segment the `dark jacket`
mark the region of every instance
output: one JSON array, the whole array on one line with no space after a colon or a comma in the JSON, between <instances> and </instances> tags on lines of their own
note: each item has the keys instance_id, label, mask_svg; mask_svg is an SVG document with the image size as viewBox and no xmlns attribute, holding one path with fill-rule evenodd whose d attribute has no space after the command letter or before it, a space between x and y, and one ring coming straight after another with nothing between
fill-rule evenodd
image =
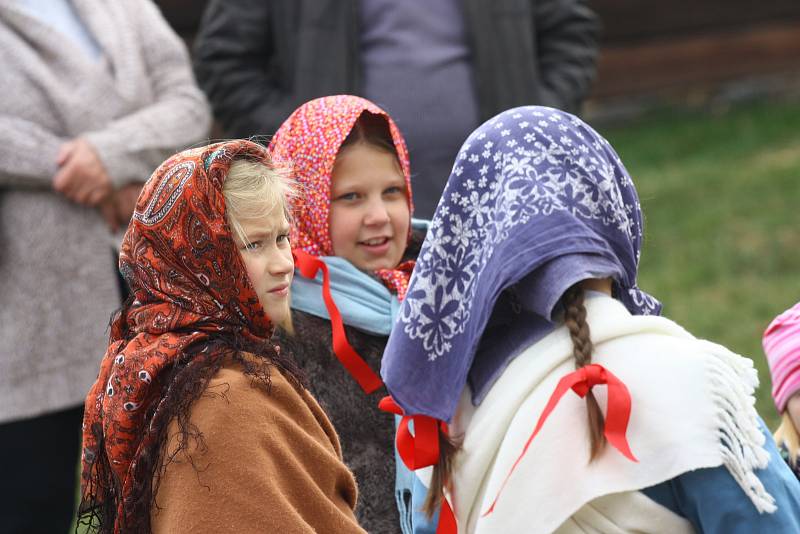
<instances>
[{"instance_id":1,"label":"dark jacket","mask_svg":"<svg viewBox=\"0 0 800 534\"><path fill-rule=\"evenodd\" d=\"M360 94L359 13L358 0L212 0L207 7L195 44L195 68L198 80L210 99L215 113L229 136L272 135L296 107L313 98L335 94ZM516 106L540 104L576 112L587 93L595 72L597 21L585 0L463 0L465 19L469 36L481 118L485 120L502 111Z\"/></svg>"}]
</instances>

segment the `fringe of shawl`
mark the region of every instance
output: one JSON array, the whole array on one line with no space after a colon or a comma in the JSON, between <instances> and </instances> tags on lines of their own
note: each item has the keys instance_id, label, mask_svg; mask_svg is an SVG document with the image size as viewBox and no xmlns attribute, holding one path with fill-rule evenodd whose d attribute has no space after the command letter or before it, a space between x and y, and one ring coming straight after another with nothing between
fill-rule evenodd
<instances>
[{"instance_id":1,"label":"fringe of shawl","mask_svg":"<svg viewBox=\"0 0 800 534\"><path fill-rule=\"evenodd\" d=\"M722 458L725 466L760 513L773 513L776 509L775 500L766 490L753 470L766 468L770 458L768 452L764 449L765 437L761 430L757 413L754 406L755 401L754 392L759 383L758 376L751 360L740 356L719 345L706 341L700 341L705 347L711 357L707 359L707 373L711 389L711 395L715 405L716 424L718 429Z\"/></svg>"}]
</instances>

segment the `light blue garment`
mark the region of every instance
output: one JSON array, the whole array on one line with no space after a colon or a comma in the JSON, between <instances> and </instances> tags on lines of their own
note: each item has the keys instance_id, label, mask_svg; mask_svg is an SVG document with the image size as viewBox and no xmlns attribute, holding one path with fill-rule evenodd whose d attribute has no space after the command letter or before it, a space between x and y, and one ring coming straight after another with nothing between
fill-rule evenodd
<instances>
[{"instance_id":1,"label":"light blue garment","mask_svg":"<svg viewBox=\"0 0 800 534\"><path fill-rule=\"evenodd\" d=\"M439 510L434 514L432 518L428 518L422 510L423 505L426 498L428 489L414 472L407 468L400 457L395 446L396 478L396 486L395 493L400 519L402 534L435 534L439 517ZM401 416L395 416L396 428L399 424ZM413 420L408 426L413 433Z\"/></svg>"},{"instance_id":2,"label":"light blue garment","mask_svg":"<svg viewBox=\"0 0 800 534\"><path fill-rule=\"evenodd\" d=\"M708 534L796 533L800 531L800 483L782 459L772 437L762 420L761 429L766 438L765 446L771 458L766 468L754 471L766 489L775 499L777 510L771 514L760 514L735 480L724 466L691 471L663 483L641 490L646 496L688 520L697 532Z\"/></svg>"},{"instance_id":3,"label":"light blue garment","mask_svg":"<svg viewBox=\"0 0 800 534\"><path fill-rule=\"evenodd\" d=\"M87 26L79 17L72 3L68 0L15 0L18 7L28 15L51 27L68 38L93 60L99 60L102 55L102 51L98 43L90 32Z\"/></svg>"},{"instance_id":4,"label":"light blue garment","mask_svg":"<svg viewBox=\"0 0 800 534\"><path fill-rule=\"evenodd\" d=\"M330 277L330 287L332 296L345 324L375 335L388 336L399 309L399 300L384 284L360 270L347 260L336 256L323 256L319 258L328 266ZM291 290L291 307L309 314L330 320L322 295L322 272L319 270L315 279L309 279L297 274L294 277Z\"/></svg>"},{"instance_id":5,"label":"light blue garment","mask_svg":"<svg viewBox=\"0 0 800 534\"><path fill-rule=\"evenodd\" d=\"M345 324L374 335L388 336L398 312L400 304L398 299L383 283L360 270L347 260L337 256L323 256L319 258L328 266L330 277L330 288L332 296ZM295 274L292 284L291 308L319 317L330 320L322 295L322 286L323 276L320 270L314 280ZM411 222L412 229L427 231L430 221L413 218Z\"/></svg>"}]
</instances>

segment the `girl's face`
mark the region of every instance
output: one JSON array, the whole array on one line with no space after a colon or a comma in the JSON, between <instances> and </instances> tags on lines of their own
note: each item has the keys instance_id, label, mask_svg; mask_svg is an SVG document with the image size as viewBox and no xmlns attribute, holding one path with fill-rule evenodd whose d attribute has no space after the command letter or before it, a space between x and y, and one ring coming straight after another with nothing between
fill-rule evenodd
<instances>
[{"instance_id":1,"label":"girl's face","mask_svg":"<svg viewBox=\"0 0 800 534\"><path fill-rule=\"evenodd\" d=\"M793 424L796 429L800 432L800 392L796 392L788 401L786 407L787 412L788 412Z\"/></svg>"},{"instance_id":2,"label":"girl's face","mask_svg":"<svg viewBox=\"0 0 800 534\"><path fill-rule=\"evenodd\" d=\"M289 239L289 224L281 208L276 208L266 216L252 219L244 219L239 221L242 229L247 238L247 243L241 243L237 237L235 241L247 270L248 276L258 295L261 305L273 324L282 324L287 318L290 312L290 303L289 290L293 275L294 265Z\"/></svg>"},{"instance_id":3,"label":"girl's face","mask_svg":"<svg viewBox=\"0 0 800 534\"><path fill-rule=\"evenodd\" d=\"M333 253L348 260L359 269L370 271L395 268L400 262L406 247L410 223L410 214L405 181L395 155L364 143L358 143L344 149L337 157L332 174L330 219L329 224Z\"/></svg>"}]
</instances>

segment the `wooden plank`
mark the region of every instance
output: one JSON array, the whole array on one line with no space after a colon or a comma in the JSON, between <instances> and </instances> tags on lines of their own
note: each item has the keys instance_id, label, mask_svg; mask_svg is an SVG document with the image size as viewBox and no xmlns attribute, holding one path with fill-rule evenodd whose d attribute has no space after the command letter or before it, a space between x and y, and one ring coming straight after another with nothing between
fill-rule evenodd
<instances>
[{"instance_id":1,"label":"wooden plank","mask_svg":"<svg viewBox=\"0 0 800 534\"><path fill-rule=\"evenodd\" d=\"M603 42L610 45L657 40L670 36L677 37L695 33L745 29L770 23L783 23L800 20L800 0L770 0L762 3L751 0L671 0L667 1L617 0L591 0L590 5L598 14L604 25Z\"/></svg>"},{"instance_id":2,"label":"wooden plank","mask_svg":"<svg viewBox=\"0 0 800 534\"><path fill-rule=\"evenodd\" d=\"M676 40L668 39L636 46L610 46L602 48L598 66L598 75L592 95L596 99L668 90L696 84L722 81L772 73L800 71L800 23L771 25L742 32L725 32Z\"/></svg>"}]
</instances>

